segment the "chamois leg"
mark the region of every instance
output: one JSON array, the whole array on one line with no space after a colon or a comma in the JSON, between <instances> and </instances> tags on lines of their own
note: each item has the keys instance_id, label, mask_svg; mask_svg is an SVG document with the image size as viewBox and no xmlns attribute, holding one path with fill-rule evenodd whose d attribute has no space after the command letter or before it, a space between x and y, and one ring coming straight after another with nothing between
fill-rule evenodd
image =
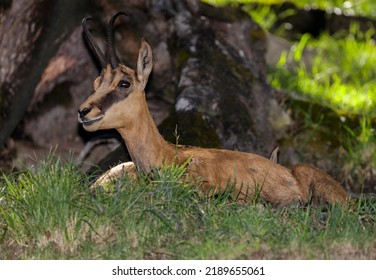
<instances>
[{"instance_id":1,"label":"chamois leg","mask_svg":"<svg viewBox=\"0 0 376 280\"><path fill-rule=\"evenodd\" d=\"M297 180L302 192L304 195L304 199L302 199L302 203L307 203L311 197L314 203L316 204L321 202L329 204L335 204L337 203L345 206L349 198L348 194L341 185L330 176L328 174L317 168L309 165L303 164L299 164L294 166L291 171L293 175Z\"/></svg>"},{"instance_id":2,"label":"chamois leg","mask_svg":"<svg viewBox=\"0 0 376 280\"><path fill-rule=\"evenodd\" d=\"M126 174L127 174L130 178L135 179L137 175L137 170L135 164L132 162L124 162L114 167L107 171L97 179L94 183L90 185L89 189L92 190L101 186L101 187L105 187L112 182L119 179Z\"/></svg>"}]
</instances>

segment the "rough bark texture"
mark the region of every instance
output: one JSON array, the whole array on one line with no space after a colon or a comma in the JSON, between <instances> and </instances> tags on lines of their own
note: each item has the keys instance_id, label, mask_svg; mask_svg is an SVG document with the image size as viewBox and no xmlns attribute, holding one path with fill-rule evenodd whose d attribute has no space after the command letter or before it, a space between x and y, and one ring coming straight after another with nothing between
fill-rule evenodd
<instances>
[{"instance_id":1,"label":"rough bark texture","mask_svg":"<svg viewBox=\"0 0 376 280\"><path fill-rule=\"evenodd\" d=\"M79 5L76 1L69 1L59 0L55 1L41 0L34 0L30 1L22 0L16 1L7 1L0 11L0 67L0 149L5 144L8 138L21 120L32 97L35 88L43 71L49 60L55 52L60 43L71 30L72 27L77 25L81 17L79 13L81 5L87 1L81 1ZM70 20L66 21L66 15L69 15Z\"/></svg>"}]
</instances>

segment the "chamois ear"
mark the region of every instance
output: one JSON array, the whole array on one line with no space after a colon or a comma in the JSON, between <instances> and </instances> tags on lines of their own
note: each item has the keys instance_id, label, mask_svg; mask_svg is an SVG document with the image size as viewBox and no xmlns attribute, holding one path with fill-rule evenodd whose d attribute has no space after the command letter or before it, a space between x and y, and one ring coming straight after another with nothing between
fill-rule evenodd
<instances>
[{"instance_id":1,"label":"chamois ear","mask_svg":"<svg viewBox=\"0 0 376 280\"><path fill-rule=\"evenodd\" d=\"M148 80L148 78L152 70L153 66L153 52L151 47L149 43L143 37L141 44L141 45L138 56L137 67L137 78L140 82L143 90L145 88Z\"/></svg>"},{"instance_id":2,"label":"chamois ear","mask_svg":"<svg viewBox=\"0 0 376 280\"><path fill-rule=\"evenodd\" d=\"M270 155L269 154L269 159L272 161L276 163L278 163L278 162L279 146L276 146L272 151Z\"/></svg>"}]
</instances>

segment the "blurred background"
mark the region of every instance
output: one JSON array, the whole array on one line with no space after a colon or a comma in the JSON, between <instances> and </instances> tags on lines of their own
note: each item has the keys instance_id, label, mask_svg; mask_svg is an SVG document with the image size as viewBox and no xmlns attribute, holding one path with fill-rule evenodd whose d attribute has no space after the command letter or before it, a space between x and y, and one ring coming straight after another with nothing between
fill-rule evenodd
<instances>
[{"instance_id":1,"label":"blurred background","mask_svg":"<svg viewBox=\"0 0 376 280\"><path fill-rule=\"evenodd\" d=\"M130 17L119 18L116 24L115 39L117 53L124 64L134 68L141 38L145 37L152 45L155 57L154 69L147 88L147 96L150 109L162 135L171 142L206 147L219 147L257 153L267 157L276 145L280 146L279 162L289 167L299 162L314 164L330 173L349 190L355 192L376 192L376 158L375 139L376 69L375 28L376 3L370 0L358 1L270 1L181 0L141 1L87 0L74 1L56 0L1 0L0 5L0 170L9 173L31 166L52 153L66 160L71 160L85 172L90 172L94 168L107 169L120 161L130 160L123 142L116 131L85 132L77 122L77 108L92 92L92 83L101 72L82 38L81 20L86 16L92 17L91 30L99 44L103 46L106 24L114 13L124 10Z\"/></svg>"}]
</instances>

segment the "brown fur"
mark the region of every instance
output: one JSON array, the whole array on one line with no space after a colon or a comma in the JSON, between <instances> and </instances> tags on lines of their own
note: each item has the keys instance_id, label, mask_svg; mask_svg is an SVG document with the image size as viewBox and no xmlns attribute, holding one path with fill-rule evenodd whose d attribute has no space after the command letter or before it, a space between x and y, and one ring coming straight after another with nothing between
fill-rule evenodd
<instances>
[{"instance_id":1,"label":"brown fur","mask_svg":"<svg viewBox=\"0 0 376 280\"><path fill-rule=\"evenodd\" d=\"M221 149L204 149L196 147L178 146L167 143L159 133L155 124L149 112L144 91L153 63L152 49L147 42L143 39L139 53L137 67L135 71L121 64L114 69L109 65L103 69L101 75L94 83L94 93L80 106L79 119L85 129L89 131L113 128L118 130L125 142L132 159L138 169L149 171L153 168L158 168L165 164L170 164L174 162L181 164L187 163L187 173L190 179L200 182L202 191L207 194L214 194L225 190L229 186L233 186L232 193L235 199L240 203L246 203L259 196L265 201L278 206L290 205L297 203L306 204L311 199L315 202L345 205L348 198L346 191L333 179L327 174L312 166L300 164L295 166L290 170L276 163L277 159L276 150L271 160L255 154ZM130 87L126 89L116 86L124 79L130 82ZM104 98L108 93L117 98ZM114 100L114 104L108 104L109 100ZM106 100L105 107L100 101Z\"/></svg>"}]
</instances>

